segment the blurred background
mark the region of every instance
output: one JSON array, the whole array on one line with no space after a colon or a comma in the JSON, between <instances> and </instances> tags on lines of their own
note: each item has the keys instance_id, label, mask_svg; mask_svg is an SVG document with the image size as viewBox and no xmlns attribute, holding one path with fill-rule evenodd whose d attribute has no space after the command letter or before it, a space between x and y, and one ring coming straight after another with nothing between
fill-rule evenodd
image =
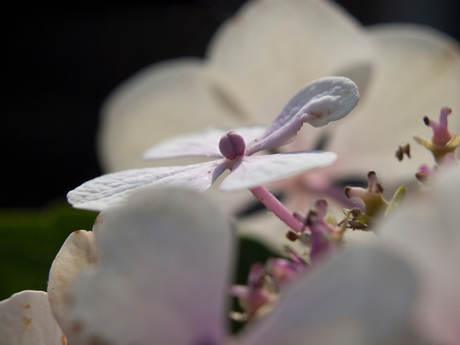
<instances>
[{"instance_id":1,"label":"blurred background","mask_svg":"<svg viewBox=\"0 0 460 345\"><path fill-rule=\"evenodd\" d=\"M57 198L64 198L67 192L85 181L101 174L95 151L95 136L98 124L99 108L103 100L118 84L143 67L158 61L183 56L203 56L207 43L219 24L232 15L244 1L240 0L154 0L150 1L116 1L110 2L94 1L90 3L67 1L58 6L41 2L26 6L19 4L7 11L4 54L8 60L5 66L6 76L0 140L3 149L2 170L3 186L0 201L0 207L40 207ZM432 26L460 40L460 0L337 0L343 7L365 25L387 22L412 22Z\"/></svg>"},{"instance_id":2,"label":"blurred background","mask_svg":"<svg viewBox=\"0 0 460 345\"><path fill-rule=\"evenodd\" d=\"M89 4L82 2L66 1L57 6L41 2L26 5L17 2L4 10L3 54L6 58L0 134L2 153L2 185L0 197L0 300L22 289L46 289L46 281L50 265L61 245L70 232L80 229L90 230L97 213L74 210L64 201L66 193L82 183L101 174L96 155L95 141L100 106L107 95L118 85L141 68L158 61L184 56L203 56L207 43L218 26L233 14L244 0L154 0L150 1L93 1ZM460 0L337 0L343 7L365 25L389 22L409 22L423 24L436 28L460 40ZM262 248L254 250L255 244L242 243L241 248L252 261L262 261L269 253ZM238 281L244 283L249 264L243 264ZM246 253L254 253L255 258Z\"/></svg>"}]
</instances>

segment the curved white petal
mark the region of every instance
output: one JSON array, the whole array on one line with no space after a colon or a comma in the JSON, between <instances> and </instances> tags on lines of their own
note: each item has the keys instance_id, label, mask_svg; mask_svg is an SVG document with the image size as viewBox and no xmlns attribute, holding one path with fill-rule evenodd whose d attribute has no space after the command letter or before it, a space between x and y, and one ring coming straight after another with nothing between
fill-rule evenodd
<instances>
[{"instance_id":1,"label":"curved white petal","mask_svg":"<svg viewBox=\"0 0 460 345\"><path fill-rule=\"evenodd\" d=\"M331 152L317 151L300 151L296 152L257 156L245 156L238 162L234 166L230 173L221 184L220 189L225 190L235 190L255 187L270 182L285 178L304 171L332 164L337 158L335 154Z\"/></svg>"},{"instance_id":2,"label":"curved white petal","mask_svg":"<svg viewBox=\"0 0 460 345\"><path fill-rule=\"evenodd\" d=\"M66 345L67 341L65 335L59 327L51 312L47 294L41 291L22 291L11 296L10 298L0 302L0 343L7 345Z\"/></svg>"},{"instance_id":3,"label":"curved white petal","mask_svg":"<svg viewBox=\"0 0 460 345\"><path fill-rule=\"evenodd\" d=\"M357 247L350 246L336 258L319 269L308 273L298 281L293 282L291 286L280 298L278 306L268 317L243 335L243 345L302 344L322 345L329 344L373 344L390 343L403 327L414 299L415 291L415 278L408 264L389 250L379 246L369 246Z\"/></svg>"},{"instance_id":4,"label":"curved white petal","mask_svg":"<svg viewBox=\"0 0 460 345\"><path fill-rule=\"evenodd\" d=\"M225 97L225 92L213 80L209 79L200 59L187 58L164 62L150 66L140 71L122 84L108 97L103 106L101 114L101 121L98 136L99 157L105 171L111 172L131 168L139 168L153 165L142 160L142 155L148 148L161 141L180 134L203 129L210 126L223 127L235 127L242 124L246 119L236 105L228 103ZM182 160L181 164L190 164L197 161L189 160ZM163 160L162 165L171 165Z\"/></svg>"},{"instance_id":5,"label":"curved white petal","mask_svg":"<svg viewBox=\"0 0 460 345\"><path fill-rule=\"evenodd\" d=\"M222 344L225 335L226 289L234 251L230 226L214 203L193 191L174 189L145 189L135 193L124 207L108 211L97 237L100 256L100 264L97 270L89 271L78 279L75 290L72 317L80 336L86 340L95 339L112 344Z\"/></svg>"},{"instance_id":6,"label":"curved white petal","mask_svg":"<svg viewBox=\"0 0 460 345\"><path fill-rule=\"evenodd\" d=\"M460 217L458 210L458 201L460 193L460 168L457 168L440 175L432 187L432 192L412 199L406 200L400 211L390 219L378 230L383 240L402 254L416 267L421 278L421 287L415 317L418 322L419 331L427 337L430 342L448 344L458 344L460 340L460 330L458 326L460 318L460 301L458 293L460 289L460 233L459 229Z\"/></svg>"},{"instance_id":7,"label":"curved white petal","mask_svg":"<svg viewBox=\"0 0 460 345\"><path fill-rule=\"evenodd\" d=\"M331 134L331 144L325 148L337 153L338 157L336 174L357 173L361 174L374 169L383 182L412 178L421 164L435 165L431 153L412 139L413 134L417 133L430 139L432 135L431 129L425 126L422 119L426 115L437 120L442 107L449 106L453 111L447 120L452 133L460 133L460 47L458 43L442 33L423 27L407 25L383 25L370 29L369 34L374 41L378 57L374 75L365 98L351 114L336 124L332 124L327 128L336 130ZM398 146L411 143L412 158L400 162L394 157Z\"/></svg>"},{"instance_id":8,"label":"curved white petal","mask_svg":"<svg viewBox=\"0 0 460 345\"><path fill-rule=\"evenodd\" d=\"M249 155L262 150L276 148L292 142L305 122L315 127L322 127L326 125L331 121L335 121L340 119L347 115L356 105L359 99L359 93L356 84L347 78L341 77L325 77L314 81L304 86L290 99L281 112L270 125L261 138L247 149L247 154Z\"/></svg>"},{"instance_id":9,"label":"curved white petal","mask_svg":"<svg viewBox=\"0 0 460 345\"><path fill-rule=\"evenodd\" d=\"M216 179L227 168L228 164L226 160L217 160L208 162L185 166L166 167L134 169L103 175L92 180L86 182L81 185L67 194L68 201L73 207L83 209L97 211L103 211L110 207L125 203L127 197L136 189L141 187L151 185L158 186L180 186L195 189L202 192L209 188Z\"/></svg>"},{"instance_id":10,"label":"curved white petal","mask_svg":"<svg viewBox=\"0 0 460 345\"><path fill-rule=\"evenodd\" d=\"M208 54L211 66L231 91L234 97L263 123L269 122L274 114L278 113L289 98L305 84L318 78L331 75L340 70L369 63L371 48L365 33L358 23L341 8L331 1L313 0L261 0L247 2L234 16L220 27L210 44Z\"/></svg>"},{"instance_id":11,"label":"curved white petal","mask_svg":"<svg viewBox=\"0 0 460 345\"><path fill-rule=\"evenodd\" d=\"M49 298L49 302L53 313L60 326L68 336L68 340L70 344L77 343L72 337L71 332L72 328L69 322L69 311L73 302L71 295L74 283L79 274L90 266L98 263L99 257L96 245L94 233L81 230L74 232L67 238L52 264L49 276L48 286L47 290Z\"/></svg>"},{"instance_id":12,"label":"curved white petal","mask_svg":"<svg viewBox=\"0 0 460 345\"><path fill-rule=\"evenodd\" d=\"M174 157L193 156L206 156L224 158L219 149L219 143L222 136L230 131L234 131L243 136L243 137L248 144L263 134L267 127L263 126L253 126L251 127L241 127L229 129L223 129L211 128L204 131L185 135L172 138L161 142L149 149L144 154L144 159L157 159Z\"/></svg>"}]
</instances>

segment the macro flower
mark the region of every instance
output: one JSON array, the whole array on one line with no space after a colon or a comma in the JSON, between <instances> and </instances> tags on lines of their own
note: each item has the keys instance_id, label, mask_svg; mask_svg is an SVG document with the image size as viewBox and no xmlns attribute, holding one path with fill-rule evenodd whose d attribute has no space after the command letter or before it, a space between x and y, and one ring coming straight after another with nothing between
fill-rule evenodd
<instances>
[{"instance_id":1,"label":"macro flower","mask_svg":"<svg viewBox=\"0 0 460 345\"><path fill-rule=\"evenodd\" d=\"M258 187L265 183L281 179L303 171L327 165L333 162L337 156L329 152L305 151L256 156L252 155L263 150L270 150L287 144L295 139L297 133L305 122L315 127L320 127L344 117L354 108L360 97L356 85L345 77L327 77L315 81L305 86L294 95L271 124L267 128L259 127L240 128L228 131L211 130L206 132L172 139L150 149L145 154L146 159L153 159L194 155L217 157L219 160L191 165L153 168L135 169L104 175L85 183L68 193L68 201L77 208L100 211L123 202L134 189L147 185L165 186L170 185L183 186L204 191L227 169L232 170L219 187L224 190L235 190ZM253 194L261 200L265 198L256 189L252 189Z\"/></svg>"},{"instance_id":2,"label":"macro flower","mask_svg":"<svg viewBox=\"0 0 460 345\"><path fill-rule=\"evenodd\" d=\"M94 232L79 231L71 234L57 256L50 272L48 292L49 305L44 292L21 292L0 303L0 338L10 344L65 344L62 331L72 345L102 343L112 345L141 344L231 344L254 345L299 344L444 344L453 345L459 342L458 322L460 309L458 291L460 287L458 214L455 201L460 193L460 170L457 166L440 173L430 185L411 198L378 226L379 242L370 244L346 244L340 252L290 276L271 307L262 317L254 319L234 336L227 331L228 291L236 251L234 235L226 218L215 202L194 191L146 187L133 192L127 203L104 212L95 224Z\"/></svg>"},{"instance_id":3,"label":"macro flower","mask_svg":"<svg viewBox=\"0 0 460 345\"><path fill-rule=\"evenodd\" d=\"M287 283L273 310L266 317L256 320L235 336L229 336L227 316L228 291L236 249L234 235L226 218L216 204L193 191L146 187L133 193L126 204L106 211L97 225L95 233L75 232L68 239L59 253L50 272L48 293L54 319L45 305L28 325L57 322L72 345L101 343L110 345L143 344L241 344L245 345L296 344L320 344L341 339L340 344L373 343L394 339L409 312L414 296L415 279L408 266L396 255L384 248L363 247L346 250L331 261L326 261L306 273ZM28 326L23 327L22 318L28 310L17 301L25 292L0 303L0 317L10 316L8 325L0 324L0 335L7 343L24 344L20 339ZM31 344L64 344L59 328L47 338L35 339ZM36 326L32 332L41 331Z\"/></svg>"},{"instance_id":4,"label":"macro flower","mask_svg":"<svg viewBox=\"0 0 460 345\"><path fill-rule=\"evenodd\" d=\"M280 110L286 99L303 85L317 78L333 75L346 76L356 83L361 93L360 103L349 117L324 129L307 128L287 150L298 151L319 148L336 153L338 158L334 165L321 170L298 175L266 187L274 193L284 195L283 204L291 211L307 212L317 198L328 198L330 208L337 215L342 207L354 207L343 193L343 183L349 181L364 181L367 171L376 171L389 192L393 192L403 184L415 184L413 176L421 165L430 160L430 155L421 148L414 148L411 158L399 163L393 155L397 147L408 142L425 115L437 113L441 107L450 106L457 115L460 108L460 51L458 42L442 33L427 27L407 24L390 24L364 27L333 1L311 0L259 0L246 2L234 16L222 24L211 39L204 59L185 58L166 61L146 67L118 87L107 99L102 109L98 140L99 157L104 171L111 172L150 166L188 164L198 162L194 157L154 162L142 160L142 155L148 148L168 138L208 127L231 128L270 123L270 115ZM285 243L280 242L278 234L285 229L273 216L265 214L253 214L238 221L240 232L264 241L275 249L280 249ZM254 199L249 192L223 194L230 215L240 212ZM450 127L454 133L460 133L460 116L451 116Z\"/></svg>"},{"instance_id":5,"label":"macro flower","mask_svg":"<svg viewBox=\"0 0 460 345\"><path fill-rule=\"evenodd\" d=\"M400 163L395 160L393 154L396 148L409 140L424 115L436 113L442 106L450 106L456 113L460 108L460 49L457 41L435 30L417 25L397 24L380 25L368 28L363 27L333 1L307 0L260 0L246 2L237 13L220 27L211 40L204 60L189 58L168 61L147 67L122 84L108 99L103 107L99 137L99 154L104 170L110 172L153 165L142 161L142 152L160 141L179 134L200 130L207 126L223 128L270 123L270 115L280 110L286 99L302 86L315 79L330 75L347 76L357 84L361 94L361 102L352 116L323 130L309 129L301 139L301 146L295 150L314 149L317 143L327 143L324 148L338 154L338 162L326 172L333 185L336 179L364 176L367 171L375 170L387 186L398 186L413 176L418 167L429 159L428 153L416 149L411 160ZM458 134L460 128L460 116L452 116L451 129ZM195 121L187 120L191 115ZM197 161L185 160L189 164Z\"/></svg>"}]
</instances>

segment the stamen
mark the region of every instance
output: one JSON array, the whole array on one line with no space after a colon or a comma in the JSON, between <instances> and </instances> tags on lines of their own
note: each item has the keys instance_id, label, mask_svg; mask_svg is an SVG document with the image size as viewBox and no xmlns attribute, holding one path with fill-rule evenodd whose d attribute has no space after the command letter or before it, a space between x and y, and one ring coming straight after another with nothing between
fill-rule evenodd
<instances>
[{"instance_id":1,"label":"stamen","mask_svg":"<svg viewBox=\"0 0 460 345\"><path fill-rule=\"evenodd\" d=\"M406 154L408 158L411 158L410 151L410 145L409 143L403 146L399 146L398 149L395 154L399 161L402 161L403 159L403 155Z\"/></svg>"}]
</instances>

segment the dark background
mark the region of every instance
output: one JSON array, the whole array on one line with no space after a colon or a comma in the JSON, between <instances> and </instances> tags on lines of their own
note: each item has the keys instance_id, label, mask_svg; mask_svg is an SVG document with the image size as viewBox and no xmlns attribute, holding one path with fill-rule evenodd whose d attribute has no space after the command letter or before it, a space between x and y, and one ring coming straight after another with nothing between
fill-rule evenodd
<instances>
[{"instance_id":1,"label":"dark background","mask_svg":"<svg viewBox=\"0 0 460 345\"><path fill-rule=\"evenodd\" d=\"M245 1L241 0L211 0L170 1L130 1L106 2L94 1L90 4L68 1L58 7L42 2L32 5L19 4L4 10L3 54L6 58L0 134L2 153L2 191L0 195L0 207L41 207L56 198L64 198L67 192L87 180L101 174L95 151L95 136L98 123L99 106L112 89L136 71L153 62L181 56L203 56L208 41L219 24L231 15ZM429 25L447 33L460 40L460 0L338 0L340 4L365 25L387 22L411 22Z\"/></svg>"}]
</instances>

